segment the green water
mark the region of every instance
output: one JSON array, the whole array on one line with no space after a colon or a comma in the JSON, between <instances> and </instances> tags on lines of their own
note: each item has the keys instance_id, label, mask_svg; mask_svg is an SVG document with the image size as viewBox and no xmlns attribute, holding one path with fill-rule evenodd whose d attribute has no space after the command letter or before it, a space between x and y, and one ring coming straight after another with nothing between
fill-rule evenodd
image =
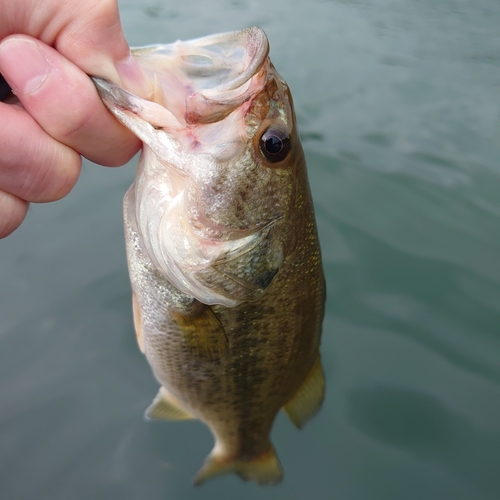
<instances>
[{"instance_id":1,"label":"green water","mask_svg":"<svg viewBox=\"0 0 500 500\"><path fill-rule=\"evenodd\" d=\"M121 197L134 177L134 163L121 169L104 169L88 163L72 195L58 203L33 207L23 227L0 244L0 500L183 500L187 499L498 500L500 491L500 3L496 0L221 1L148 2L129 0L120 3L122 18L130 44L165 42L258 25L269 34L273 62L291 86L308 161L329 290L322 351L328 386L324 410L300 433L281 415L274 424L273 440L285 470L285 480L279 487L261 488L232 477L219 478L196 490L189 482L213 444L209 431L197 422L154 424L144 422L141 415L158 388L134 339L121 222Z\"/></svg>"}]
</instances>

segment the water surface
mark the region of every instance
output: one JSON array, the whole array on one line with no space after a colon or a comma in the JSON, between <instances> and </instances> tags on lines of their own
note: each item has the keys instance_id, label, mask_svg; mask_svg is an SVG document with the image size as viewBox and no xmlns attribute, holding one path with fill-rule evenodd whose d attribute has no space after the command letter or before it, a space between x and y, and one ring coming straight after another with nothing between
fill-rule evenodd
<instances>
[{"instance_id":1,"label":"water surface","mask_svg":"<svg viewBox=\"0 0 500 500\"><path fill-rule=\"evenodd\" d=\"M249 1L160 2L120 1L122 20L131 45L167 42L258 25L269 33L272 60L291 87L309 167L329 290L322 352L327 378L327 398L322 412L300 433L281 415L276 422L272 437L286 473L282 486L263 489L228 476L194 489L189 482L213 444L209 431L197 422L146 424L141 415L158 389L147 364L135 345L122 232L121 198L134 177L134 162L122 169L105 169L87 162L75 190L63 202L33 206L23 227L0 244L0 498L8 500L215 499L464 500L500 499L500 55L500 3L496 0Z\"/></svg>"}]
</instances>

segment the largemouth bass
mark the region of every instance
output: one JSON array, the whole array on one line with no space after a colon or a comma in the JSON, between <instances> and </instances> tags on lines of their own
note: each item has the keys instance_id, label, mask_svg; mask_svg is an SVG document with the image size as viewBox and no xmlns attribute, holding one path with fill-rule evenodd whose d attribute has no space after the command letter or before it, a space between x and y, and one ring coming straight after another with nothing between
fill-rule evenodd
<instances>
[{"instance_id":1,"label":"largemouth bass","mask_svg":"<svg viewBox=\"0 0 500 500\"><path fill-rule=\"evenodd\" d=\"M135 180L124 197L124 220L128 262L133 294L134 323L140 349L145 354L161 387L146 414L146 418L173 420L196 418L204 422L212 431L216 444L194 480L196 485L213 476L232 472L263 485L280 482L283 472L269 437L274 420L281 407L299 429L320 409L324 395L324 380L319 351L325 296L325 288L314 211L289 88L270 62L267 36L260 28L251 29L172 44L133 49L133 53L150 79L155 93L146 101L108 81L94 78L100 96L115 116L144 142Z\"/></svg>"}]
</instances>

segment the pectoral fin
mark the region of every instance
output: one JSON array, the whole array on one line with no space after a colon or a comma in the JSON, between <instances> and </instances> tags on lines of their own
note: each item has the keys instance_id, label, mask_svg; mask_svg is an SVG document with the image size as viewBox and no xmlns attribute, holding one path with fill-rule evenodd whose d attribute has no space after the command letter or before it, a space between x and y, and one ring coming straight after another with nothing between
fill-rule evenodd
<instances>
[{"instance_id":1,"label":"pectoral fin","mask_svg":"<svg viewBox=\"0 0 500 500\"><path fill-rule=\"evenodd\" d=\"M183 408L178 400L163 387L161 387L150 406L145 410L145 418L152 420L181 420L193 419L197 418Z\"/></svg>"},{"instance_id":2,"label":"pectoral fin","mask_svg":"<svg viewBox=\"0 0 500 500\"><path fill-rule=\"evenodd\" d=\"M307 421L318 412L323 402L325 390L325 382L323 369L321 363L319 353L314 364L306 378L293 397L283 408L290 419L300 430Z\"/></svg>"},{"instance_id":3,"label":"pectoral fin","mask_svg":"<svg viewBox=\"0 0 500 500\"><path fill-rule=\"evenodd\" d=\"M134 292L132 295L132 301L133 319L136 335L137 342L140 349L143 354L144 352L144 345L142 329L141 315L140 308Z\"/></svg>"},{"instance_id":4,"label":"pectoral fin","mask_svg":"<svg viewBox=\"0 0 500 500\"><path fill-rule=\"evenodd\" d=\"M185 314L173 312L172 317L177 324L188 347L195 355L211 360L218 359L227 352L227 338L222 324L209 306L199 304L199 308L191 314Z\"/></svg>"}]
</instances>

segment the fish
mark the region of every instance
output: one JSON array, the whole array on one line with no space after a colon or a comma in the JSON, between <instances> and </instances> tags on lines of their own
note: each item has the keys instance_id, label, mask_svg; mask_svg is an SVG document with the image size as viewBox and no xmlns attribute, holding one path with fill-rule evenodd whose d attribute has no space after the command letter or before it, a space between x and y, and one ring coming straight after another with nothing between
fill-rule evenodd
<instances>
[{"instance_id":1,"label":"fish","mask_svg":"<svg viewBox=\"0 0 500 500\"><path fill-rule=\"evenodd\" d=\"M282 409L299 429L320 409L325 394L325 381L319 351L326 293L314 208L290 90L269 59L269 41L263 30L256 27L191 40L131 49L151 83L151 95L145 100L102 78L92 77L101 99L116 118L142 140L143 147L133 184L125 195L123 205L126 249L132 292L133 319L139 347L146 357L161 388L145 413L146 420L199 420L208 426L216 443L194 479L196 486L215 476L231 473L263 485L280 483L284 472L269 436L277 413Z\"/></svg>"}]
</instances>

